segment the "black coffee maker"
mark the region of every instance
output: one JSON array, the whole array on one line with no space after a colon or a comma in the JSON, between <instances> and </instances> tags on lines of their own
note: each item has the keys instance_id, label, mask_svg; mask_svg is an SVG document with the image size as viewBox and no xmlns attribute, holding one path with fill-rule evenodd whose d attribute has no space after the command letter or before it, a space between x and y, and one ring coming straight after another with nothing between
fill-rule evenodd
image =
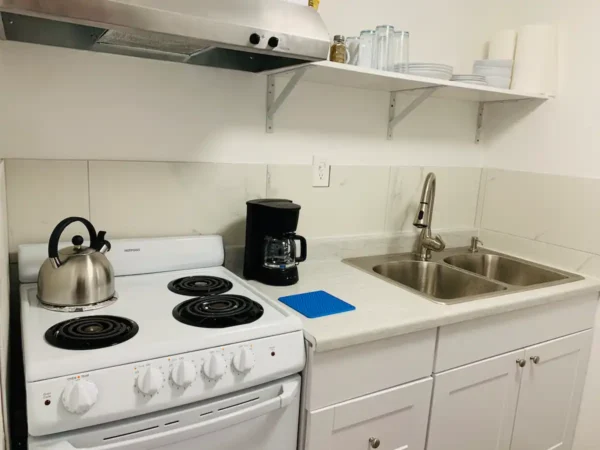
<instances>
[{"instance_id":1,"label":"black coffee maker","mask_svg":"<svg viewBox=\"0 0 600 450\"><path fill-rule=\"evenodd\" d=\"M299 278L297 264L306 260L307 252L307 244L305 238L295 234L297 227L301 207L289 200L281 199L260 199L247 202L246 235L244 267L244 278L256 280L265 284L276 286L287 286L297 283ZM300 256L297 255L296 240L300 242Z\"/></svg>"}]
</instances>

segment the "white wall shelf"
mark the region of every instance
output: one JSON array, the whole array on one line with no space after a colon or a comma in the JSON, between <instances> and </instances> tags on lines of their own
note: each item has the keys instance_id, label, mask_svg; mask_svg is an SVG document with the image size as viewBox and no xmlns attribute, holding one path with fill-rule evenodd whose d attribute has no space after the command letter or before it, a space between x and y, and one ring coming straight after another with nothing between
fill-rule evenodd
<instances>
[{"instance_id":1,"label":"white wall shelf","mask_svg":"<svg viewBox=\"0 0 600 450\"><path fill-rule=\"evenodd\" d=\"M268 134L274 131L274 118L277 111L283 104L300 80L311 82L369 90L390 92L388 139L392 139L394 128L429 97L452 99L479 103L479 107L477 119L476 142L479 142L483 125L483 111L486 103L507 102L529 100L543 101L548 100L550 96L469 84L377 70L325 61L302 66L293 70L287 69L276 70L266 73L268 85L266 121ZM401 111L396 111L396 97L398 93L416 96L414 100ZM275 96L276 79L280 78L284 79L292 77L279 96Z\"/></svg>"}]
</instances>

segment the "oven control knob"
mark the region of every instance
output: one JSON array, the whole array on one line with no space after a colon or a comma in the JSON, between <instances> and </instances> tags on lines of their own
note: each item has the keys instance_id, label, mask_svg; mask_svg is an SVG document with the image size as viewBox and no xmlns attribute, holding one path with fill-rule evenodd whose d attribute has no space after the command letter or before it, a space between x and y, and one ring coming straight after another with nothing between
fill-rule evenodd
<instances>
[{"instance_id":1,"label":"oven control knob","mask_svg":"<svg viewBox=\"0 0 600 450\"><path fill-rule=\"evenodd\" d=\"M255 356L251 349L244 347L234 355L233 362L234 367L238 372L245 373L250 371L254 367L255 363Z\"/></svg>"},{"instance_id":2,"label":"oven control knob","mask_svg":"<svg viewBox=\"0 0 600 450\"><path fill-rule=\"evenodd\" d=\"M205 376L212 380L216 380L220 378L224 375L226 363L222 355L213 352L208 360L205 361L203 367L203 372Z\"/></svg>"},{"instance_id":3,"label":"oven control knob","mask_svg":"<svg viewBox=\"0 0 600 450\"><path fill-rule=\"evenodd\" d=\"M174 383L178 386L185 388L189 387L196 378L196 366L192 362L188 361L180 361L173 369L171 373L171 377Z\"/></svg>"},{"instance_id":4,"label":"oven control knob","mask_svg":"<svg viewBox=\"0 0 600 450\"><path fill-rule=\"evenodd\" d=\"M163 384L164 379L161 371L155 368L151 367L142 372L138 377L137 382L137 387L143 394L153 396L159 391Z\"/></svg>"},{"instance_id":5,"label":"oven control knob","mask_svg":"<svg viewBox=\"0 0 600 450\"><path fill-rule=\"evenodd\" d=\"M68 383L63 392L62 397L62 402L66 410L74 414L83 414L91 409L92 406L96 403L98 395L98 390L96 386L93 382L82 380L78 381L72 381Z\"/></svg>"}]
</instances>

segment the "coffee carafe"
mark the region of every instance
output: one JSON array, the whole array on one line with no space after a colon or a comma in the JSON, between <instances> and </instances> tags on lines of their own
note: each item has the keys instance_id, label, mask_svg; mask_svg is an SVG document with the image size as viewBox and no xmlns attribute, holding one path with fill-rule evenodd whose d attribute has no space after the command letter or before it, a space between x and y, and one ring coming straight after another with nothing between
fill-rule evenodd
<instances>
[{"instance_id":1,"label":"coffee carafe","mask_svg":"<svg viewBox=\"0 0 600 450\"><path fill-rule=\"evenodd\" d=\"M244 278L253 279L269 285L282 286L295 284L299 279L297 265L307 259L307 243L304 237L300 236L295 233L298 223L300 206L289 200L279 199L262 199L247 202L246 239L244 266ZM298 254L297 242L299 243L300 253Z\"/></svg>"},{"instance_id":2,"label":"coffee carafe","mask_svg":"<svg viewBox=\"0 0 600 450\"><path fill-rule=\"evenodd\" d=\"M268 236L265 237L264 248L264 267L272 269L289 269L295 267L297 264L306 260L307 246L305 238L294 233L290 233L279 238ZM296 246L295 242L297 239L300 243L301 249L301 254L297 256Z\"/></svg>"}]
</instances>

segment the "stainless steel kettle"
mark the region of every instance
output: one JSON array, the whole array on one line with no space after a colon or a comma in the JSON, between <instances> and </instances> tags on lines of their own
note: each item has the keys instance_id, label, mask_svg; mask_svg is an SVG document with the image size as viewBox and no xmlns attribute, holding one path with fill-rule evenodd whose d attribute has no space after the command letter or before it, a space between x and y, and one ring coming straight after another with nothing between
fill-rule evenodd
<instances>
[{"instance_id":1,"label":"stainless steel kettle","mask_svg":"<svg viewBox=\"0 0 600 450\"><path fill-rule=\"evenodd\" d=\"M48 259L42 264L38 276L38 299L45 305L57 307L84 307L108 300L115 296L114 275L112 266L104 253L110 250L110 243L104 239L106 234L103 230L97 234L95 229L89 221L80 217L71 217L65 219L58 224L51 234L48 249ZM77 235L72 238L73 247L64 248L59 251L58 247L61 235L66 228L74 222L80 222L84 224L88 231L90 238L90 247L82 246L84 240L82 236Z\"/></svg>"}]
</instances>

